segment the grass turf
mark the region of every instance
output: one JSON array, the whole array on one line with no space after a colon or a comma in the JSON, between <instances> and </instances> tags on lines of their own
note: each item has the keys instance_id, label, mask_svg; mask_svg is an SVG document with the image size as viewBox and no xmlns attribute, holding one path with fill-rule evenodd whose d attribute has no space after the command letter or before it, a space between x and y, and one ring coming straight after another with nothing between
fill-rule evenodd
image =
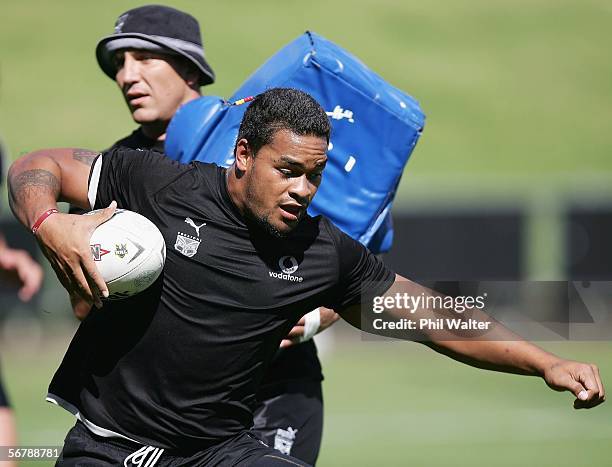
<instances>
[{"instance_id":1,"label":"grass turf","mask_svg":"<svg viewBox=\"0 0 612 467\"><path fill-rule=\"evenodd\" d=\"M324 354L325 428L319 466L390 466L413 465L436 466L460 465L495 466L535 465L544 466L609 466L612 409L607 404L589 411L574 411L570 394L553 392L539 379L477 370L457 363L416 344L403 342L379 343L363 341L355 334L337 341L332 350ZM58 445L73 422L72 416L43 401L49 378L62 355L68 339L67 334L30 346L25 341L3 352L3 370L7 386L17 411L21 445ZM545 348L567 357L598 362L605 383L612 372L612 343L544 343Z\"/></svg>"}]
</instances>

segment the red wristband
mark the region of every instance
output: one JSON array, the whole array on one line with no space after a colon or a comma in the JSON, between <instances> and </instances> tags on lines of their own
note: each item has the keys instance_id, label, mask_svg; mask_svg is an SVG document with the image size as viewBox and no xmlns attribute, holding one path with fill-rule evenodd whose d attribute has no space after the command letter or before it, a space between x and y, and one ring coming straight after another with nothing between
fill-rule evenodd
<instances>
[{"instance_id":1,"label":"red wristband","mask_svg":"<svg viewBox=\"0 0 612 467\"><path fill-rule=\"evenodd\" d=\"M59 212L58 209L53 208L44 212L36 221L33 225L31 229L32 233L35 234L45 220L51 215Z\"/></svg>"}]
</instances>

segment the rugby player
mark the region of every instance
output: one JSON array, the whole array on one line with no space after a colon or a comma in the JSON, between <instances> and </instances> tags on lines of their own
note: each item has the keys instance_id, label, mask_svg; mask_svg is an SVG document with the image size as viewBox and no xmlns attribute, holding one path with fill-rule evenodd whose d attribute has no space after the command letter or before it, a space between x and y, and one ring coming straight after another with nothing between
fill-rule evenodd
<instances>
[{"instance_id":1,"label":"rugby player","mask_svg":"<svg viewBox=\"0 0 612 467\"><path fill-rule=\"evenodd\" d=\"M99 155L91 151L88 162L81 151L75 159L74 149L48 149L27 154L14 163L9 173L10 199L15 215L28 229L35 225L37 238L63 285L69 290L77 289L98 307L81 324L51 384L49 398L75 414L79 421L67 436L59 465L133 465L146 459L149 465L304 465L259 443L250 431L256 388L285 334L305 312L321 304L336 310L352 324L359 325L359 304L375 296L409 292L415 296L433 294L429 290L394 274L363 246L340 231L322 216L310 217L305 211L317 190L323 174L330 129L326 112L308 95L298 90L273 88L256 97L245 112L235 148L235 163L228 169L197 162L182 166L151 150L136 158L130 149L117 148ZM449 340L425 331L429 346L464 363L487 369L540 376L551 388L573 392L576 407L592 408L604 401L604 391L596 365L562 359L528 343L496 323L490 340ZM166 239L167 256L163 274L148 290L125 300L101 303L108 291L91 258L88 240L95 227L111 217L116 206L142 213L156 224ZM92 216L74 216L53 211L59 199L85 207L105 208ZM176 238L189 235L198 239L197 253L188 257L175 247ZM389 311L396 318L430 318L426 309L411 313L401 308ZM292 275L302 280L284 280L280 258L291 257ZM207 226L198 233L184 221L188 217Z\"/></svg>"},{"instance_id":2,"label":"rugby player","mask_svg":"<svg viewBox=\"0 0 612 467\"><path fill-rule=\"evenodd\" d=\"M201 96L200 87L214 82L215 76L205 57L198 21L187 13L166 6L147 5L129 10L118 17L114 33L101 39L96 48L97 61L104 73L115 81L123 96L134 121L140 126L130 134L114 143L113 147L121 146L136 149L154 149L163 153L166 130L171 119L181 105ZM255 412L253 429L268 445L312 464L316 462L321 444L323 423L322 372L314 342L304 337L306 317L303 317L282 342L284 349L279 350L256 395L259 403ZM326 329L340 317L332 310L318 309L318 332ZM71 298L75 314L82 318L89 312L91 304Z\"/></svg>"}]
</instances>

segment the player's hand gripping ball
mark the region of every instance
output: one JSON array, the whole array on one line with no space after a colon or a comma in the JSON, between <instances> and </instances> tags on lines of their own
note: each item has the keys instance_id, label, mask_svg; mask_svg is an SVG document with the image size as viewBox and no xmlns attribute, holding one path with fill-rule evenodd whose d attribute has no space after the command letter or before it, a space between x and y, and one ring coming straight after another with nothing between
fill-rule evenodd
<instances>
[{"instance_id":1,"label":"player's hand gripping ball","mask_svg":"<svg viewBox=\"0 0 612 467\"><path fill-rule=\"evenodd\" d=\"M90 246L92 255L97 268L108 287L109 293L109 300L123 299L139 293L148 288L160 275L164 267L166 252L164 239L158 228L147 218L137 213L127 210L117 209L112 218L97 227L90 240Z\"/></svg>"}]
</instances>

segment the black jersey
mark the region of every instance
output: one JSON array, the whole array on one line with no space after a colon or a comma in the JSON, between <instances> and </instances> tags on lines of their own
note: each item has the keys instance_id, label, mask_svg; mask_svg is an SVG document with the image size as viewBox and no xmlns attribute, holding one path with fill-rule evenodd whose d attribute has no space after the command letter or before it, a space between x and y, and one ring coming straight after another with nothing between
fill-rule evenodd
<instances>
[{"instance_id":1,"label":"black jersey","mask_svg":"<svg viewBox=\"0 0 612 467\"><path fill-rule=\"evenodd\" d=\"M262 387L267 386L264 391L269 392L272 388L268 387L294 380L300 380L323 381L323 375L314 340L310 340L285 349L279 349L276 356L262 381ZM164 153L164 141L155 140L147 137L140 126L130 134L115 143L111 148L124 147L134 149L151 149ZM264 393L258 393L258 399L266 398ZM71 210L70 213L82 213L83 211Z\"/></svg>"},{"instance_id":2,"label":"black jersey","mask_svg":"<svg viewBox=\"0 0 612 467\"><path fill-rule=\"evenodd\" d=\"M144 134L141 127L139 127L128 136L116 142L111 148L122 147L136 149L152 149L160 152L164 152L164 140L155 140L148 137Z\"/></svg>"},{"instance_id":3,"label":"black jersey","mask_svg":"<svg viewBox=\"0 0 612 467\"><path fill-rule=\"evenodd\" d=\"M76 413L97 433L121 435L140 442L164 448L201 449L251 427L257 388L282 339L301 316L320 305L338 309L359 302L362 292L381 294L393 283L394 274L363 246L340 231L327 218L306 216L289 236L281 240L247 226L228 194L225 169L198 161L185 166L152 151L141 152L136 158L131 150L118 148L100 156L93 166L90 182L90 200L96 209L116 200L120 207L141 213L157 225L166 240L167 256L163 274L148 290L128 299L105 303L102 310L94 310L81 324L50 386L50 398Z\"/></svg>"}]
</instances>

